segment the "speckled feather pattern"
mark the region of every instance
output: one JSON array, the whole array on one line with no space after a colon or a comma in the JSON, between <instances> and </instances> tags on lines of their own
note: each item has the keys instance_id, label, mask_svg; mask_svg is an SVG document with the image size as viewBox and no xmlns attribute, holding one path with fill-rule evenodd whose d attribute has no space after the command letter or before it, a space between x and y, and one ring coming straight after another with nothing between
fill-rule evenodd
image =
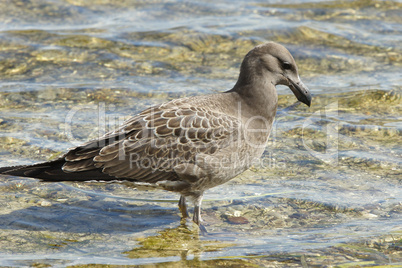
<instances>
[{"instance_id":1,"label":"speckled feather pattern","mask_svg":"<svg viewBox=\"0 0 402 268\"><path fill-rule=\"evenodd\" d=\"M154 183L161 181L175 181L179 180L176 169L182 165L195 165L197 156L201 154L206 155L213 155L227 147L237 139L240 125L238 118L221 113L212 111L202 107L196 107L192 102L193 98L184 98L150 108L127 120L120 129L104 135L101 139L90 142L71 151L64 156L66 162L63 167L64 172L74 172L87 171L95 169L101 169L103 173L107 174L116 178L129 179L141 182ZM200 174L191 174L193 179Z\"/></svg>"},{"instance_id":2,"label":"speckled feather pattern","mask_svg":"<svg viewBox=\"0 0 402 268\"><path fill-rule=\"evenodd\" d=\"M90 180L113 181L117 179L126 180L143 185L177 192L181 194L179 205L183 217L187 217L186 198L190 199L195 204L193 220L201 227L201 203L204 191L215 186L225 183L250 167L262 154L271 131L278 104L278 97L275 85L287 85L299 100L310 107L311 95L300 79L295 61L289 52L282 46L271 41L253 49L246 55L241 65L239 77L234 87L226 92L208 95L177 99L149 108L127 120L120 128L97 139L72 149L60 158L53 161L26 166L6 167L0 168L2 174L39 178L46 181L83 181Z\"/></svg>"}]
</instances>

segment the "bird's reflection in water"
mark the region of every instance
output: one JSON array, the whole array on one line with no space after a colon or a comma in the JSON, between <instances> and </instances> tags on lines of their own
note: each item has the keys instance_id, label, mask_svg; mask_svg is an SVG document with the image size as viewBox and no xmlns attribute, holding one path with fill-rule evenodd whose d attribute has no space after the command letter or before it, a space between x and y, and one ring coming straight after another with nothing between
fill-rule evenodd
<instances>
[{"instance_id":1,"label":"bird's reflection in water","mask_svg":"<svg viewBox=\"0 0 402 268\"><path fill-rule=\"evenodd\" d=\"M143 258L159 258L180 257L181 262L187 265L198 262L200 261L200 257L203 252L207 252L218 251L228 247L234 246L236 244L225 242L220 242L207 236L200 235L200 231L193 224L189 224L186 220L182 219L179 226L175 228L169 228L158 232L157 235L140 238L137 239L139 243L139 247L133 249L125 252L123 254L130 258L136 259Z\"/></svg>"}]
</instances>

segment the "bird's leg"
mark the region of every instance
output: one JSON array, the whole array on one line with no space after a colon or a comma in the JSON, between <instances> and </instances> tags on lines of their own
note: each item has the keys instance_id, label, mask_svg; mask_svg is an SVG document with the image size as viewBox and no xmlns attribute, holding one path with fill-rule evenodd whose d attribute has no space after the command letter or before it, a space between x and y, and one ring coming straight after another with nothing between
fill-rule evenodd
<instances>
[{"instance_id":1,"label":"bird's leg","mask_svg":"<svg viewBox=\"0 0 402 268\"><path fill-rule=\"evenodd\" d=\"M194 203L195 206L194 207L193 221L198 225L200 229L203 234L207 233L207 231L205 227L200 223L202 222L201 215L201 205L203 196L202 195L197 198L196 199Z\"/></svg>"},{"instance_id":2,"label":"bird's leg","mask_svg":"<svg viewBox=\"0 0 402 268\"><path fill-rule=\"evenodd\" d=\"M179 204L178 202L179 209L182 214L182 218L188 218L189 216L188 212L187 211L186 199L185 198L182 194L180 197Z\"/></svg>"},{"instance_id":3,"label":"bird's leg","mask_svg":"<svg viewBox=\"0 0 402 268\"><path fill-rule=\"evenodd\" d=\"M201 231L203 234L207 233L207 231L205 227L200 223L202 222L201 215L201 206L198 206L198 205L194 207L194 211L193 220L199 227Z\"/></svg>"}]
</instances>

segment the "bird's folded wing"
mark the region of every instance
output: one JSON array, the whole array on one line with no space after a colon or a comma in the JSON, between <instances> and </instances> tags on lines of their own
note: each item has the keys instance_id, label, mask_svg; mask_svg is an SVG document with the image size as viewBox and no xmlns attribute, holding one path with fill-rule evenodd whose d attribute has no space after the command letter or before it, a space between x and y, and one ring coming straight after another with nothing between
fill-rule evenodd
<instances>
[{"instance_id":1,"label":"bird's folded wing","mask_svg":"<svg viewBox=\"0 0 402 268\"><path fill-rule=\"evenodd\" d=\"M158 107L153 107L136 116L129 119L116 131L108 133L99 139L73 149L64 156L66 161L62 169L67 172L75 172L99 169L104 173L117 178L124 178L153 183L162 180L177 180L178 178L174 171L175 166L185 163L195 163L197 154L207 154L212 155L227 147L238 138L240 124L237 118L219 113L212 112L202 108L186 107L187 108L173 107L165 110Z\"/></svg>"}]
</instances>

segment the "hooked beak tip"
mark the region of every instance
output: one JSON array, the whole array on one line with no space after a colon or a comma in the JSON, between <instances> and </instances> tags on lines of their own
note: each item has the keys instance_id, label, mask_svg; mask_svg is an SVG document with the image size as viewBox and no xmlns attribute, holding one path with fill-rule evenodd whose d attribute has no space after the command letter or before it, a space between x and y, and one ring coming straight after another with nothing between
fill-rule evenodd
<instances>
[{"instance_id":1,"label":"hooked beak tip","mask_svg":"<svg viewBox=\"0 0 402 268\"><path fill-rule=\"evenodd\" d=\"M305 102L303 101L301 102L305 103L309 108L311 106L311 102L312 98L311 94L308 92L306 95L306 101Z\"/></svg>"},{"instance_id":2,"label":"hooked beak tip","mask_svg":"<svg viewBox=\"0 0 402 268\"><path fill-rule=\"evenodd\" d=\"M311 106L311 102L312 98L311 94L306 86L300 80L296 83L294 82L290 79L288 79L290 82L289 88L290 88L296 97L299 101L305 104L309 107Z\"/></svg>"}]
</instances>

